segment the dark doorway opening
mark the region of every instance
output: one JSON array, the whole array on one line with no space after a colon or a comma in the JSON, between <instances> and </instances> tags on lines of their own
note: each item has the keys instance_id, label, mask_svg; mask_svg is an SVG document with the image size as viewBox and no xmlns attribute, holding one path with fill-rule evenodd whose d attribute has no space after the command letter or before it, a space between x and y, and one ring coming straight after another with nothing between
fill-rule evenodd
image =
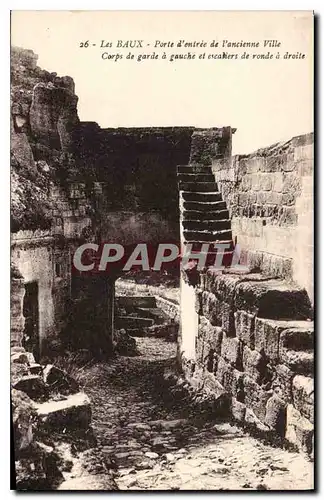
<instances>
[{"instance_id":1,"label":"dark doorway opening","mask_svg":"<svg viewBox=\"0 0 324 500\"><path fill-rule=\"evenodd\" d=\"M36 361L39 362L40 358L39 324L39 316L38 293L38 284L35 280L35 282L25 283L25 294L23 304L23 314L25 318L25 324L23 338L23 346L27 351L32 352L34 356Z\"/></svg>"}]
</instances>

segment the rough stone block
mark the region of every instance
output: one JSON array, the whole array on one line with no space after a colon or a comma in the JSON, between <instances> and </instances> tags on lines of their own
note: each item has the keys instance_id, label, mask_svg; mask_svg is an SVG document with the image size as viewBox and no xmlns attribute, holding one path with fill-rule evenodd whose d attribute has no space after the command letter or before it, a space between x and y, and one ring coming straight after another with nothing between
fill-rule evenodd
<instances>
[{"instance_id":1,"label":"rough stone block","mask_svg":"<svg viewBox=\"0 0 324 500\"><path fill-rule=\"evenodd\" d=\"M223 302L231 303L234 297L235 293L235 289L238 282L242 280L242 276L230 274L214 274L213 291L216 296L220 298Z\"/></svg>"},{"instance_id":2,"label":"rough stone block","mask_svg":"<svg viewBox=\"0 0 324 500\"><path fill-rule=\"evenodd\" d=\"M46 425L58 428L86 428L90 425L91 417L91 408L90 401L87 395L83 393L77 393L67 397L66 399L59 401L51 401L39 404L36 404L37 413L41 420Z\"/></svg>"},{"instance_id":3,"label":"rough stone block","mask_svg":"<svg viewBox=\"0 0 324 500\"><path fill-rule=\"evenodd\" d=\"M298 162L298 171L299 175L304 176L309 176L313 175L314 169L314 160L312 159L303 159Z\"/></svg>"},{"instance_id":4,"label":"rough stone block","mask_svg":"<svg viewBox=\"0 0 324 500\"><path fill-rule=\"evenodd\" d=\"M224 331L223 336L221 352L221 356L226 360L234 367L238 369L242 369L242 344L237 338L229 337Z\"/></svg>"},{"instance_id":5,"label":"rough stone block","mask_svg":"<svg viewBox=\"0 0 324 500\"><path fill-rule=\"evenodd\" d=\"M314 145L312 144L308 144L310 145L300 146L296 147L294 151L294 160L297 161L305 159L309 159L312 160L314 156Z\"/></svg>"},{"instance_id":6,"label":"rough stone block","mask_svg":"<svg viewBox=\"0 0 324 500\"><path fill-rule=\"evenodd\" d=\"M13 388L17 390L22 391L28 395L32 399L36 401L40 401L45 399L48 395L47 389L43 380L40 376L36 375L25 375L21 379L14 383Z\"/></svg>"},{"instance_id":7,"label":"rough stone block","mask_svg":"<svg viewBox=\"0 0 324 500\"><path fill-rule=\"evenodd\" d=\"M272 190L275 192L282 192L283 186L283 173L281 172L276 172L272 174Z\"/></svg>"},{"instance_id":8,"label":"rough stone block","mask_svg":"<svg viewBox=\"0 0 324 500\"><path fill-rule=\"evenodd\" d=\"M202 312L202 290L198 289L196 290L195 301L195 309L197 314L201 314Z\"/></svg>"},{"instance_id":9,"label":"rough stone block","mask_svg":"<svg viewBox=\"0 0 324 500\"><path fill-rule=\"evenodd\" d=\"M256 416L264 423L266 414L266 404L269 398L273 395L273 391L266 391L259 386L250 376L244 375L244 389L245 397L244 402L247 408L252 409Z\"/></svg>"},{"instance_id":10,"label":"rough stone block","mask_svg":"<svg viewBox=\"0 0 324 500\"><path fill-rule=\"evenodd\" d=\"M217 368L215 375L220 384L223 386L227 393L241 401L244 399L244 386L243 381L244 373L240 372L234 368L221 357L218 357Z\"/></svg>"},{"instance_id":11,"label":"rough stone block","mask_svg":"<svg viewBox=\"0 0 324 500\"><path fill-rule=\"evenodd\" d=\"M302 324L305 326L289 328L280 333L280 347L296 350L296 351L303 350L308 350L313 349L314 345L314 333L313 322L307 322Z\"/></svg>"},{"instance_id":12,"label":"rough stone block","mask_svg":"<svg viewBox=\"0 0 324 500\"><path fill-rule=\"evenodd\" d=\"M198 328L198 338L202 338L207 349L213 349L217 354L221 354L221 347L223 332L221 328L213 325L206 319L202 317L200 317Z\"/></svg>"},{"instance_id":13,"label":"rough stone block","mask_svg":"<svg viewBox=\"0 0 324 500\"><path fill-rule=\"evenodd\" d=\"M11 355L11 362L14 363L24 364L28 364L29 360L28 357L27 352L18 352Z\"/></svg>"},{"instance_id":14,"label":"rough stone block","mask_svg":"<svg viewBox=\"0 0 324 500\"><path fill-rule=\"evenodd\" d=\"M53 365L49 364L44 368L43 372L44 382L48 387L50 392L54 393L57 392L63 394L68 394L75 393L79 391L79 386L77 382L70 376L62 370L57 367Z\"/></svg>"},{"instance_id":15,"label":"rough stone block","mask_svg":"<svg viewBox=\"0 0 324 500\"><path fill-rule=\"evenodd\" d=\"M272 386L275 391L283 400L288 402L292 402L292 381L295 375L295 373L287 366L282 364L278 364L275 368L275 378Z\"/></svg>"},{"instance_id":16,"label":"rough stone block","mask_svg":"<svg viewBox=\"0 0 324 500\"><path fill-rule=\"evenodd\" d=\"M15 459L17 460L21 451L29 447L34 438L33 431L33 421L36 416L36 412L35 403L23 392L13 389L12 389L11 393L12 415L15 450Z\"/></svg>"},{"instance_id":17,"label":"rough stone block","mask_svg":"<svg viewBox=\"0 0 324 500\"><path fill-rule=\"evenodd\" d=\"M214 374L207 372L204 375L204 391L211 392L214 400L222 400L227 394L224 388L216 378Z\"/></svg>"},{"instance_id":18,"label":"rough stone block","mask_svg":"<svg viewBox=\"0 0 324 500\"><path fill-rule=\"evenodd\" d=\"M214 326L221 326L222 322L222 315L221 311L220 302L218 298L212 293L207 292L203 292L202 297L202 313L210 322Z\"/></svg>"},{"instance_id":19,"label":"rough stone block","mask_svg":"<svg viewBox=\"0 0 324 500\"><path fill-rule=\"evenodd\" d=\"M221 315L222 320L221 325L223 330L228 336L235 337L236 333L235 332L235 323L233 305L222 301L221 303L220 301Z\"/></svg>"},{"instance_id":20,"label":"rough stone block","mask_svg":"<svg viewBox=\"0 0 324 500\"><path fill-rule=\"evenodd\" d=\"M306 375L313 375L314 371L314 350L306 351L297 351L285 349L280 350L280 361L286 365L297 374Z\"/></svg>"},{"instance_id":21,"label":"rough stone block","mask_svg":"<svg viewBox=\"0 0 324 500\"><path fill-rule=\"evenodd\" d=\"M279 357L280 335L285 330L294 328L298 329L298 328L307 326L307 322L303 321L290 321L270 319L266 319L257 317L255 320L255 349L260 352L263 350L270 360L277 364Z\"/></svg>"},{"instance_id":22,"label":"rough stone block","mask_svg":"<svg viewBox=\"0 0 324 500\"><path fill-rule=\"evenodd\" d=\"M266 281L244 281L237 284L235 292L235 308L238 310L244 310L257 315L261 318L295 320L303 320L309 318L311 314L311 305L306 290L295 287L279 280L268 280Z\"/></svg>"},{"instance_id":23,"label":"rough stone block","mask_svg":"<svg viewBox=\"0 0 324 500\"><path fill-rule=\"evenodd\" d=\"M275 394L269 398L266 404L266 411L265 424L276 431L280 436L284 436L286 427L286 408L287 404Z\"/></svg>"},{"instance_id":24,"label":"rough stone block","mask_svg":"<svg viewBox=\"0 0 324 500\"><path fill-rule=\"evenodd\" d=\"M244 311L238 311L234 313L235 321L235 327L236 337L249 347L249 348L254 349L255 340L254 335L255 320L255 316Z\"/></svg>"},{"instance_id":25,"label":"rough stone block","mask_svg":"<svg viewBox=\"0 0 324 500\"><path fill-rule=\"evenodd\" d=\"M293 380L292 384L293 402L296 409L300 411L302 415L308 419L312 424L314 421L314 378L306 377L302 375L296 375Z\"/></svg>"},{"instance_id":26,"label":"rough stone block","mask_svg":"<svg viewBox=\"0 0 324 500\"><path fill-rule=\"evenodd\" d=\"M286 429L285 438L290 442L297 445L298 449L308 455L312 453L313 446L314 428L313 424L308 420L302 416L300 412L294 408L292 404L287 405L286 420Z\"/></svg>"},{"instance_id":27,"label":"rough stone block","mask_svg":"<svg viewBox=\"0 0 324 500\"><path fill-rule=\"evenodd\" d=\"M231 414L234 420L242 423L245 420L246 408L245 404L240 402L236 398L232 397L231 400Z\"/></svg>"},{"instance_id":28,"label":"rough stone block","mask_svg":"<svg viewBox=\"0 0 324 500\"><path fill-rule=\"evenodd\" d=\"M259 183L261 192L262 191L270 191L272 188L272 176L271 174L263 173L261 174L260 175L260 181Z\"/></svg>"},{"instance_id":29,"label":"rough stone block","mask_svg":"<svg viewBox=\"0 0 324 500\"><path fill-rule=\"evenodd\" d=\"M267 370L267 361L264 354L262 354L255 350L251 350L248 346L244 346L243 351L243 371L253 379L259 384L263 381Z\"/></svg>"},{"instance_id":30,"label":"rough stone block","mask_svg":"<svg viewBox=\"0 0 324 500\"><path fill-rule=\"evenodd\" d=\"M267 425L266 425L260 420L252 409L247 407L246 409L245 418L245 423L259 430L264 432L269 431L269 429Z\"/></svg>"}]
</instances>

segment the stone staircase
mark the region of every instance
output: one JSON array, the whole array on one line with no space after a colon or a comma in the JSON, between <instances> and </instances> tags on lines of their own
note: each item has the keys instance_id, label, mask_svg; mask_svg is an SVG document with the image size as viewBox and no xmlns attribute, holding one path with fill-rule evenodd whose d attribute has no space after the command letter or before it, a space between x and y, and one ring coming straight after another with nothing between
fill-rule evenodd
<instances>
[{"instance_id":1,"label":"stone staircase","mask_svg":"<svg viewBox=\"0 0 324 500\"><path fill-rule=\"evenodd\" d=\"M175 342L178 328L178 323L173 321L169 317L157 304L155 296L117 296L115 304L116 306L116 313L115 326L117 330L124 329L130 336L135 337L151 336L168 338L172 337Z\"/></svg>"},{"instance_id":2,"label":"stone staircase","mask_svg":"<svg viewBox=\"0 0 324 500\"><path fill-rule=\"evenodd\" d=\"M227 393L231 398L231 409L233 418L246 424L252 423L263 430L271 430L293 443L303 452L313 456L314 428L314 338L313 311L306 290L279 278L275 273L267 274L260 273L260 269L247 269L239 273L235 269L215 270L209 268L213 255L209 254L205 269L191 278L187 269L184 277L194 287L196 310L199 316L199 324L196 336L196 359L194 363L194 375L204 387L215 393ZM178 167L181 219L181 242L184 246L191 242L198 252L203 243L227 243L231 246L222 260L225 267L231 267L234 244L229 213L216 183L210 167L190 164ZM184 361L183 366L190 380L192 367Z\"/></svg>"},{"instance_id":3,"label":"stone staircase","mask_svg":"<svg viewBox=\"0 0 324 500\"><path fill-rule=\"evenodd\" d=\"M181 215L180 220L181 226L182 244L186 245L189 243L193 245L192 249L199 251L204 243L216 244L221 243L226 244L230 247L224 252L223 264L227 265L231 263L233 251L233 244L231 227L231 223L228 210L216 183L210 166L206 166L191 164L178 166L178 180L180 195L180 201ZM205 264L209 265L215 260L216 254L211 247Z\"/></svg>"}]
</instances>

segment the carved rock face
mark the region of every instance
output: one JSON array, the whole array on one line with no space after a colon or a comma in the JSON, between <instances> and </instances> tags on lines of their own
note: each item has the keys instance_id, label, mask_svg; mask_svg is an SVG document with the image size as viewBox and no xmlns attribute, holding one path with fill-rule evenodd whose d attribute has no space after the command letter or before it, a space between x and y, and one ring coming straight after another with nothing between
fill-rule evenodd
<instances>
[{"instance_id":1,"label":"carved rock face","mask_svg":"<svg viewBox=\"0 0 324 500\"><path fill-rule=\"evenodd\" d=\"M69 90L62 87L57 87L52 84L37 84L34 88L33 93L33 97L29 115L31 131L36 140L45 145L58 150L63 150L70 145L70 140L69 133L71 133L74 125L78 124L77 109L76 111L77 97Z\"/></svg>"}]
</instances>

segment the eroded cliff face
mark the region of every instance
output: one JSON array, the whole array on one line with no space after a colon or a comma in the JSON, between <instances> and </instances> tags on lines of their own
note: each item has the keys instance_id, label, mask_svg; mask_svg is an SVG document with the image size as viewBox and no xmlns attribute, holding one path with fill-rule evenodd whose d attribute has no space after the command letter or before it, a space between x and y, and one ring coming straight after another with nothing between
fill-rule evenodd
<instances>
[{"instance_id":1,"label":"eroded cliff face","mask_svg":"<svg viewBox=\"0 0 324 500\"><path fill-rule=\"evenodd\" d=\"M62 171L73 168L73 132L78 124L77 105L78 98L74 93L74 83L71 77L59 77L54 73L50 73L37 67L37 57L32 51L13 47L11 54L11 134L12 228L13 232L23 229L48 229L52 222L51 212L55 207L49 198L50 187L59 181Z\"/></svg>"}]
</instances>

